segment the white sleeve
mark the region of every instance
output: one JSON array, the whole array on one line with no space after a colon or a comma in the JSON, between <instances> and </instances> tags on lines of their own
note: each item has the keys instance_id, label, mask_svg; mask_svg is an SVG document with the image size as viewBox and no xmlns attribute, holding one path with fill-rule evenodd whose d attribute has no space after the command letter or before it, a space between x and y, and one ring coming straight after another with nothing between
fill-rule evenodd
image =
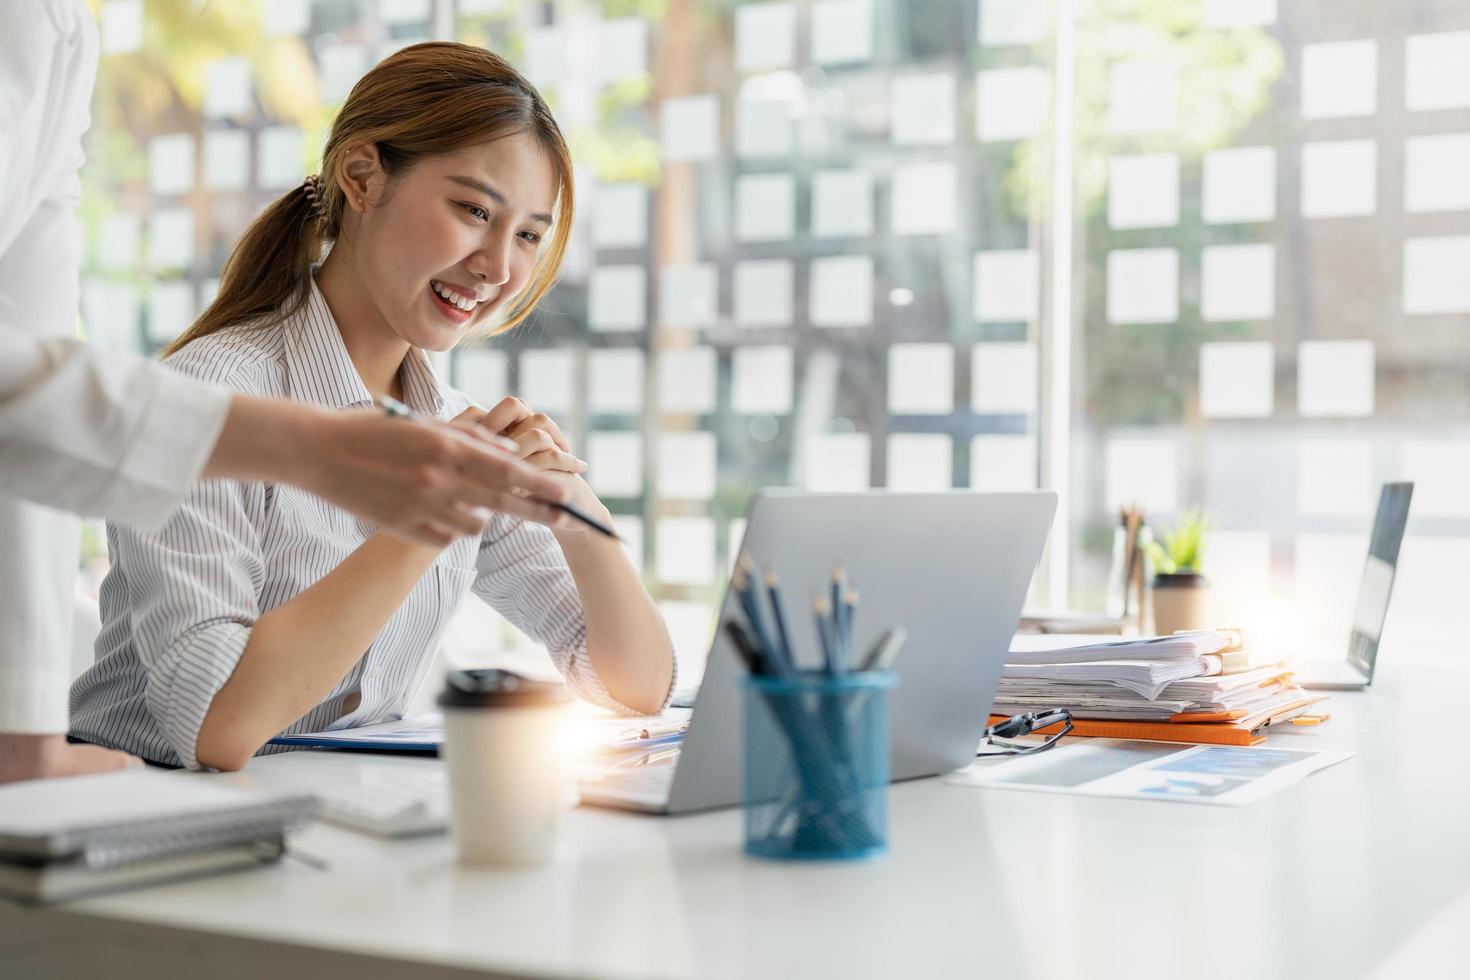
<instances>
[{"instance_id":1,"label":"white sleeve","mask_svg":"<svg viewBox=\"0 0 1470 980\"><path fill-rule=\"evenodd\" d=\"M105 355L69 339L36 340L0 325L0 493L83 514L104 516L145 529L155 528L165 520L203 470L221 430L230 404L230 393L136 356Z\"/></svg>"}]
</instances>

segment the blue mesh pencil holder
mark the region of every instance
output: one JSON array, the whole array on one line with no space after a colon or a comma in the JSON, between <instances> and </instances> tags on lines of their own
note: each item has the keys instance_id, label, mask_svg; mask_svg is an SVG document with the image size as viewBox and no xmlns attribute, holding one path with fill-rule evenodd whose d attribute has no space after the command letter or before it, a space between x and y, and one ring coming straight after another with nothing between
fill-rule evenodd
<instances>
[{"instance_id":1,"label":"blue mesh pencil holder","mask_svg":"<svg viewBox=\"0 0 1470 980\"><path fill-rule=\"evenodd\" d=\"M777 860L820 860L865 858L887 852L887 788L889 777L888 693L897 679L891 671L833 674L806 671L792 677L757 675L744 678L746 854Z\"/></svg>"}]
</instances>

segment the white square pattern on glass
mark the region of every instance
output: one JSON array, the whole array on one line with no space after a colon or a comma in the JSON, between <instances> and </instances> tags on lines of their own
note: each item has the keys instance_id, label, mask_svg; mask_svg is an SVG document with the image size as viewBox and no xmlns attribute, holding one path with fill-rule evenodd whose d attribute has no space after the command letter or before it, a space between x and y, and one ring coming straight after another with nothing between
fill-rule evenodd
<instances>
[{"instance_id":1,"label":"white square pattern on glass","mask_svg":"<svg viewBox=\"0 0 1470 980\"><path fill-rule=\"evenodd\" d=\"M588 375L587 390L588 408L591 413L634 415L642 410L644 402L645 372L645 356L642 350L630 348L593 349L588 355Z\"/></svg>"},{"instance_id":2,"label":"white square pattern on glass","mask_svg":"<svg viewBox=\"0 0 1470 980\"><path fill-rule=\"evenodd\" d=\"M873 295L874 271L872 256L826 256L813 259L811 265L810 308L809 318L814 327L839 327L866 326L872 323L874 303Z\"/></svg>"},{"instance_id":3,"label":"white square pattern on glass","mask_svg":"<svg viewBox=\"0 0 1470 980\"><path fill-rule=\"evenodd\" d=\"M735 136L735 154L744 159L768 158L775 159L789 158L793 149L793 107L790 101L743 97L736 101Z\"/></svg>"},{"instance_id":4,"label":"white square pattern on glass","mask_svg":"<svg viewBox=\"0 0 1470 980\"><path fill-rule=\"evenodd\" d=\"M534 411L555 415L572 412L575 407L575 363L572 351L557 349L526 350L521 354L517 389L520 397Z\"/></svg>"},{"instance_id":5,"label":"white square pattern on glass","mask_svg":"<svg viewBox=\"0 0 1470 980\"><path fill-rule=\"evenodd\" d=\"M1127 134L1170 131L1176 126L1178 109L1178 70L1174 65L1145 62L1121 62L1110 66L1109 79L1108 127L1112 133Z\"/></svg>"},{"instance_id":6,"label":"white square pattern on glass","mask_svg":"<svg viewBox=\"0 0 1470 980\"><path fill-rule=\"evenodd\" d=\"M738 326L749 328L773 328L789 326L794 321L794 265L792 261L780 259L735 262L733 273L733 318Z\"/></svg>"},{"instance_id":7,"label":"white square pattern on glass","mask_svg":"<svg viewBox=\"0 0 1470 980\"><path fill-rule=\"evenodd\" d=\"M1179 466L1177 445L1169 438L1150 436L1122 436L1109 439L1105 451L1105 496L1107 509L1113 510L1130 505L1138 505L1149 515L1169 514L1177 511Z\"/></svg>"},{"instance_id":8,"label":"white square pattern on glass","mask_svg":"<svg viewBox=\"0 0 1470 980\"><path fill-rule=\"evenodd\" d=\"M1470 312L1470 235L1407 239L1403 247L1404 289L1403 312L1411 314L1438 314Z\"/></svg>"},{"instance_id":9,"label":"white square pattern on glass","mask_svg":"<svg viewBox=\"0 0 1470 980\"><path fill-rule=\"evenodd\" d=\"M586 459L588 466L586 478L590 486L600 497L617 498L632 498L641 495L644 490L642 436L639 432L603 431L590 433L587 440Z\"/></svg>"},{"instance_id":10,"label":"white square pattern on glass","mask_svg":"<svg viewBox=\"0 0 1470 980\"><path fill-rule=\"evenodd\" d=\"M593 199L592 241L594 246L600 248L634 248L643 246L647 240L648 208L648 188L642 184L620 183L597 186Z\"/></svg>"},{"instance_id":11,"label":"white square pattern on glass","mask_svg":"<svg viewBox=\"0 0 1470 980\"><path fill-rule=\"evenodd\" d=\"M663 412L704 414L714 412L716 407L717 367L717 354L713 347L701 346L682 348L668 348L657 353L658 371L659 407Z\"/></svg>"},{"instance_id":12,"label":"white square pattern on glass","mask_svg":"<svg viewBox=\"0 0 1470 980\"><path fill-rule=\"evenodd\" d=\"M974 412L984 414L1031 414L1037 407L1037 352L1034 345L1022 342L988 342L974 345L972 352L971 402Z\"/></svg>"},{"instance_id":13,"label":"white square pattern on glass","mask_svg":"<svg viewBox=\"0 0 1470 980\"><path fill-rule=\"evenodd\" d=\"M1207 418L1262 418L1271 416L1274 405L1274 360L1272 344L1266 342L1220 342L1202 344L1200 351L1200 412Z\"/></svg>"},{"instance_id":14,"label":"white square pattern on glass","mask_svg":"<svg viewBox=\"0 0 1470 980\"><path fill-rule=\"evenodd\" d=\"M1045 69L1031 67L993 69L979 72L976 77L976 137L981 142L1000 142L1029 139L1043 132L1050 118L1049 109L1050 85Z\"/></svg>"},{"instance_id":15,"label":"white square pattern on glass","mask_svg":"<svg viewBox=\"0 0 1470 980\"><path fill-rule=\"evenodd\" d=\"M99 28L101 52L105 55L117 55L133 53L141 49L144 30L144 12L142 0L109 0L102 4L99 13Z\"/></svg>"},{"instance_id":16,"label":"white square pattern on glass","mask_svg":"<svg viewBox=\"0 0 1470 980\"><path fill-rule=\"evenodd\" d=\"M107 352L139 353L138 321L141 303L138 288L130 283L107 280L86 280L81 286L81 308L89 346Z\"/></svg>"},{"instance_id":17,"label":"white square pattern on glass","mask_svg":"<svg viewBox=\"0 0 1470 980\"><path fill-rule=\"evenodd\" d=\"M598 80L604 84L613 84L627 79L640 77L647 72L647 25L643 17L629 16L603 21L599 27L600 42L597 54Z\"/></svg>"},{"instance_id":18,"label":"white square pattern on glass","mask_svg":"<svg viewBox=\"0 0 1470 980\"><path fill-rule=\"evenodd\" d=\"M896 146L920 146L949 144L955 141L955 119L956 87L954 75L936 73L899 75L891 82L890 110L892 143Z\"/></svg>"},{"instance_id":19,"label":"white square pattern on glass","mask_svg":"<svg viewBox=\"0 0 1470 980\"><path fill-rule=\"evenodd\" d=\"M509 393L509 360L506 352L477 349L462 349L455 354L455 386L482 407L491 408Z\"/></svg>"},{"instance_id":20,"label":"white square pattern on glass","mask_svg":"<svg viewBox=\"0 0 1470 980\"><path fill-rule=\"evenodd\" d=\"M716 436L709 432L664 433L658 437L658 453L656 462L657 490L659 496L674 499L708 500L714 496L716 485Z\"/></svg>"},{"instance_id":21,"label":"white square pattern on glass","mask_svg":"<svg viewBox=\"0 0 1470 980\"><path fill-rule=\"evenodd\" d=\"M1232 28L1262 26L1274 23L1277 18L1277 0L1205 0L1203 22L1206 28Z\"/></svg>"},{"instance_id":22,"label":"white square pattern on glass","mask_svg":"<svg viewBox=\"0 0 1470 980\"><path fill-rule=\"evenodd\" d=\"M888 411L893 414L948 414L954 410L954 347L946 343L893 344L888 350Z\"/></svg>"},{"instance_id":23,"label":"white square pattern on glass","mask_svg":"<svg viewBox=\"0 0 1470 980\"><path fill-rule=\"evenodd\" d=\"M1029 250L988 250L975 253L974 266L974 316L977 322L1029 322L1035 319L1039 292L1039 267L1036 253Z\"/></svg>"},{"instance_id":24,"label":"white square pattern on glass","mask_svg":"<svg viewBox=\"0 0 1470 980\"><path fill-rule=\"evenodd\" d=\"M1256 320L1269 319L1274 315L1275 277L1275 259L1274 246L1267 244L1206 246L1202 251L1201 259L1202 281L1201 304L1202 315L1206 321Z\"/></svg>"},{"instance_id":25,"label":"white square pattern on glass","mask_svg":"<svg viewBox=\"0 0 1470 980\"><path fill-rule=\"evenodd\" d=\"M1303 144L1301 161L1301 208L1304 217L1317 218L1363 216L1371 215L1376 209L1377 188L1377 147L1373 140L1344 140Z\"/></svg>"},{"instance_id":26,"label":"white square pattern on glass","mask_svg":"<svg viewBox=\"0 0 1470 980\"><path fill-rule=\"evenodd\" d=\"M745 3L735 9L735 62L737 70L747 72L792 66L795 58L796 36L796 12L794 3L784 2Z\"/></svg>"},{"instance_id":27,"label":"white square pattern on glass","mask_svg":"<svg viewBox=\"0 0 1470 980\"><path fill-rule=\"evenodd\" d=\"M1045 30L1045 5L1034 0L980 0L979 43L984 46L1030 45L1041 40Z\"/></svg>"},{"instance_id":28,"label":"white square pattern on glass","mask_svg":"<svg viewBox=\"0 0 1470 980\"><path fill-rule=\"evenodd\" d=\"M790 412L793 402L793 380L794 362L792 348L783 345L743 346L734 348L732 359L732 409L739 414L784 414Z\"/></svg>"},{"instance_id":29,"label":"white square pattern on glass","mask_svg":"<svg viewBox=\"0 0 1470 980\"><path fill-rule=\"evenodd\" d=\"M288 36L305 34L310 28L310 7L309 0L265 0L263 7L262 25L266 36Z\"/></svg>"},{"instance_id":30,"label":"white square pattern on glass","mask_svg":"<svg viewBox=\"0 0 1470 980\"><path fill-rule=\"evenodd\" d=\"M203 140L203 178L206 189L213 192L233 192L243 190L248 186L251 154L250 147L250 135L246 130L206 130Z\"/></svg>"},{"instance_id":31,"label":"white square pattern on glass","mask_svg":"<svg viewBox=\"0 0 1470 980\"><path fill-rule=\"evenodd\" d=\"M146 332L149 341L155 344L167 344L184 331L196 317L198 312L192 283L180 280L156 281L149 292Z\"/></svg>"},{"instance_id":32,"label":"white square pattern on glass","mask_svg":"<svg viewBox=\"0 0 1470 980\"><path fill-rule=\"evenodd\" d=\"M1458 31L1412 36L1406 40L1406 107L1412 111L1428 111L1470 107L1470 32Z\"/></svg>"},{"instance_id":33,"label":"white square pattern on glass","mask_svg":"<svg viewBox=\"0 0 1470 980\"><path fill-rule=\"evenodd\" d=\"M141 235L141 218L132 212L117 212L106 217L100 222L95 251L95 263L99 268L109 271L131 271L139 262Z\"/></svg>"},{"instance_id":34,"label":"white square pattern on glass","mask_svg":"<svg viewBox=\"0 0 1470 980\"><path fill-rule=\"evenodd\" d=\"M891 229L897 235L942 234L953 230L957 211L956 170L950 162L916 162L902 165L896 168L893 175Z\"/></svg>"},{"instance_id":35,"label":"white square pattern on glass","mask_svg":"<svg viewBox=\"0 0 1470 980\"><path fill-rule=\"evenodd\" d=\"M1459 439L1408 439L1400 447L1399 478L1414 481L1413 507L1416 513L1426 517L1443 518L1468 518L1470 514L1470 445Z\"/></svg>"},{"instance_id":36,"label":"white square pattern on glass","mask_svg":"<svg viewBox=\"0 0 1470 980\"><path fill-rule=\"evenodd\" d=\"M794 236L796 186L794 174L786 173L741 175L735 179L735 236L738 241L751 242L764 242L790 240Z\"/></svg>"},{"instance_id":37,"label":"white square pattern on glass","mask_svg":"<svg viewBox=\"0 0 1470 980\"><path fill-rule=\"evenodd\" d=\"M886 452L887 489L909 492L932 492L952 489L953 447L952 438L946 434L895 434L888 437Z\"/></svg>"},{"instance_id":38,"label":"white square pattern on glass","mask_svg":"<svg viewBox=\"0 0 1470 980\"><path fill-rule=\"evenodd\" d=\"M658 580L667 584L698 586L707 585L716 575L716 545L717 535L715 521L708 517L664 517L657 520L655 542L655 574Z\"/></svg>"},{"instance_id":39,"label":"white square pattern on glass","mask_svg":"<svg viewBox=\"0 0 1470 980\"><path fill-rule=\"evenodd\" d=\"M1405 143L1405 171L1404 202L1405 210L1411 212L1426 212L1470 209L1470 134L1444 134L1429 136L1410 137Z\"/></svg>"},{"instance_id":40,"label":"white square pattern on glass","mask_svg":"<svg viewBox=\"0 0 1470 980\"><path fill-rule=\"evenodd\" d=\"M321 102L330 104L344 101L353 87L369 67L367 54L361 45L331 43L319 49L319 97Z\"/></svg>"},{"instance_id":41,"label":"white square pattern on glass","mask_svg":"<svg viewBox=\"0 0 1470 980\"><path fill-rule=\"evenodd\" d=\"M1368 417L1373 414L1375 353L1372 341L1308 341L1300 344L1298 368L1298 411L1303 417Z\"/></svg>"},{"instance_id":42,"label":"white square pattern on glass","mask_svg":"<svg viewBox=\"0 0 1470 980\"><path fill-rule=\"evenodd\" d=\"M1373 472L1373 447L1370 440L1335 438L1331 439L1304 439L1297 445L1296 493L1297 509L1300 514L1311 516L1355 516L1371 513L1376 500Z\"/></svg>"},{"instance_id":43,"label":"white square pattern on glass","mask_svg":"<svg viewBox=\"0 0 1470 980\"><path fill-rule=\"evenodd\" d=\"M567 76L566 56L571 40L571 30L559 25L531 26L525 33L523 67L524 74L533 85L544 87L554 87Z\"/></svg>"},{"instance_id":44,"label":"white square pattern on glass","mask_svg":"<svg viewBox=\"0 0 1470 980\"><path fill-rule=\"evenodd\" d=\"M659 321L662 326L680 328L704 328L712 325L717 315L718 285L718 268L712 263L669 264L661 268L659 290Z\"/></svg>"},{"instance_id":45,"label":"white square pattern on glass","mask_svg":"<svg viewBox=\"0 0 1470 980\"><path fill-rule=\"evenodd\" d=\"M244 58L224 58L209 63L205 70L205 90L200 111L206 119L219 119L239 117L248 113L253 107L253 99L250 62Z\"/></svg>"},{"instance_id":46,"label":"white square pattern on glass","mask_svg":"<svg viewBox=\"0 0 1470 980\"><path fill-rule=\"evenodd\" d=\"M815 173L812 180L812 203L811 234L819 238L872 236L874 228L874 196L872 175L863 169L821 171Z\"/></svg>"},{"instance_id":47,"label":"white square pattern on glass","mask_svg":"<svg viewBox=\"0 0 1470 980\"><path fill-rule=\"evenodd\" d=\"M1370 40L1307 44L1301 49L1301 114L1304 119L1327 119L1372 115L1377 109L1377 44Z\"/></svg>"},{"instance_id":48,"label":"white square pattern on glass","mask_svg":"<svg viewBox=\"0 0 1470 980\"><path fill-rule=\"evenodd\" d=\"M185 132L154 137L148 143L148 163L149 189L153 194L167 196L185 194L193 190L195 175L195 138Z\"/></svg>"},{"instance_id":49,"label":"white square pattern on glass","mask_svg":"<svg viewBox=\"0 0 1470 980\"><path fill-rule=\"evenodd\" d=\"M1028 435L979 435L972 438L970 449L970 489L999 492L1034 490L1037 485L1037 447L1035 437Z\"/></svg>"},{"instance_id":50,"label":"white square pattern on glass","mask_svg":"<svg viewBox=\"0 0 1470 980\"><path fill-rule=\"evenodd\" d=\"M1158 153L1111 157L1109 161L1108 210L1109 227L1117 229L1172 227L1179 222L1179 158L1176 154Z\"/></svg>"},{"instance_id":51,"label":"white square pattern on glass","mask_svg":"<svg viewBox=\"0 0 1470 980\"><path fill-rule=\"evenodd\" d=\"M303 134L299 128L292 126L273 126L260 129L257 146L257 181L263 189L281 191L296 187L304 180L305 172L302 158Z\"/></svg>"},{"instance_id":52,"label":"white square pattern on glass","mask_svg":"<svg viewBox=\"0 0 1470 980\"><path fill-rule=\"evenodd\" d=\"M807 440L801 483L805 489L820 492L841 492L867 490L870 485L870 437L863 433L815 433Z\"/></svg>"},{"instance_id":53,"label":"white square pattern on glass","mask_svg":"<svg viewBox=\"0 0 1470 980\"><path fill-rule=\"evenodd\" d=\"M1109 252L1107 267L1107 316L1110 323L1119 324L1170 323L1178 319L1178 290L1179 270L1177 250L1170 248L1129 249Z\"/></svg>"},{"instance_id":54,"label":"white square pattern on glass","mask_svg":"<svg viewBox=\"0 0 1470 980\"><path fill-rule=\"evenodd\" d=\"M635 331L643 329L647 319L645 270L639 265L597 267L592 270L589 280L589 325L595 331Z\"/></svg>"},{"instance_id":55,"label":"white square pattern on glass","mask_svg":"<svg viewBox=\"0 0 1470 980\"><path fill-rule=\"evenodd\" d=\"M873 32L874 10L872 0L815 0L810 11L810 47L811 61L818 65L847 64L870 61L873 54Z\"/></svg>"},{"instance_id":56,"label":"white square pattern on glass","mask_svg":"<svg viewBox=\"0 0 1470 980\"><path fill-rule=\"evenodd\" d=\"M194 216L192 210L185 208L162 208L153 210L149 217L148 228L150 265L156 270L182 268L191 265L194 259Z\"/></svg>"},{"instance_id":57,"label":"white square pattern on glass","mask_svg":"<svg viewBox=\"0 0 1470 980\"><path fill-rule=\"evenodd\" d=\"M1203 170L1203 216L1206 223L1217 224L1260 222L1273 220L1276 212L1276 151L1270 147L1241 147L1214 151L1205 155Z\"/></svg>"},{"instance_id":58,"label":"white square pattern on glass","mask_svg":"<svg viewBox=\"0 0 1470 980\"><path fill-rule=\"evenodd\" d=\"M717 96L706 94L666 99L661 108L661 140L663 159L670 163L703 161L715 158L719 152L719 105Z\"/></svg>"}]
</instances>

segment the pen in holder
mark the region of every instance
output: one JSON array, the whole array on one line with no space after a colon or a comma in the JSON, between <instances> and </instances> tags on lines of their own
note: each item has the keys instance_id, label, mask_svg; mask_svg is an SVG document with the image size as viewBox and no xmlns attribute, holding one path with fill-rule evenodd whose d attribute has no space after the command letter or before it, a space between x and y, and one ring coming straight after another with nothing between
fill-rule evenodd
<instances>
[{"instance_id":1,"label":"pen in holder","mask_svg":"<svg viewBox=\"0 0 1470 980\"><path fill-rule=\"evenodd\" d=\"M836 674L808 670L789 676L749 676L744 679L745 727L745 793L746 853L766 858L792 860L865 858L887 852L887 796L889 754L887 693L897 680L890 671Z\"/></svg>"}]
</instances>

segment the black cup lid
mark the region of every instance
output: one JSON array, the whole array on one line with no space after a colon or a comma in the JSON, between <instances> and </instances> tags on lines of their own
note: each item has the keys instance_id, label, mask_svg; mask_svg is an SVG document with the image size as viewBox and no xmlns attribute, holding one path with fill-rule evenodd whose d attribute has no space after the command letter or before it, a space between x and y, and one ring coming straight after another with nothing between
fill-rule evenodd
<instances>
[{"instance_id":1,"label":"black cup lid","mask_svg":"<svg viewBox=\"0 0 1470 980\"><path fill-rule=\"evenodd\" d=\"M449 708L483 708L549 706L567 702L568 696L565 687L559 683L531 680L513 672L499 669L452 670L447 675L445 688L437 700L439 706Z\"/></svg>"}]
</instances>

